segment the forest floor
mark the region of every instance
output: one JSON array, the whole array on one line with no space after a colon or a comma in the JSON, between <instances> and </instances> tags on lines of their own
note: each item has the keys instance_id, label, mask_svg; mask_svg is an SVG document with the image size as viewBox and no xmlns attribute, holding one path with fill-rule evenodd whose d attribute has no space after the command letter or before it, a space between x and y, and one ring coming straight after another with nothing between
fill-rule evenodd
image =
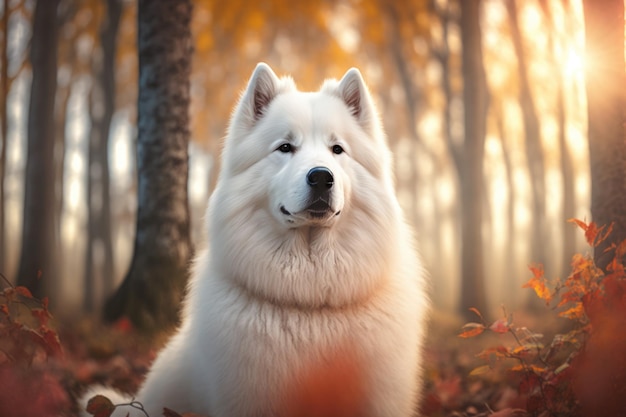
<instances>
[{"instance_id":1,"label":"forest floor","mask_svg":"<svg viewBox=\"0 0 626 417\"><path fill-rule=\"evenodd\" d=\"M159 349L167 340L167 335L160 335L149 339L138 336L127 322L121 322L113 326L106 326L91 318L79 318L70 326L51 326L58 335L63 353L54 356L47 352L37 353L28 342L20 341L18 347L29 351L26 362L17 359L0 361L0 416L8 417L74 416L78 414L77 399L89 385L98 384L108 385L127 392L135 392ZM458 337L463 321L445 314L434 314L430 324L425 352L424 375L426 380L422 409L422 416L445 417L526 416L526 398L518 393L519 379L499 368L476 375L470 375L470 371L486 363L475 356L488 346L510 343L506 335L486 334L470 339L462 339ZM545 317L517 314L516 324L536 327L535 331L550 331L549 327L555 327ZM0 340L0 355L8 349L5 334Z\"/></svg>"}]
</instances>

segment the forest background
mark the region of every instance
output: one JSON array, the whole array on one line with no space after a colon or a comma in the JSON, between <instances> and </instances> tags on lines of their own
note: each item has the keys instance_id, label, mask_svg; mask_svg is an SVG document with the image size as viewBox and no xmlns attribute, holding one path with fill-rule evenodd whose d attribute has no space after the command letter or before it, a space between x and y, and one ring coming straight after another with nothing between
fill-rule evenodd
<instances>
[{"instance_id":1,"label":"forest background","mask_svg":"<svg viewBox=\"0 0 626 417\"><path fill-rule=\"evenodd\" d=\"M3 0L0 81L0 280L0 415L12 416L73 415L78 411L75 400L89 384L102 383L133 393L177 317L191 256L204 240L203 214L218 171L220 150L230 112L257 61L266 61L280 74L291 74L302 90L316 89L326 77L340 77L349 67L359 66L378 104L394 157L397 191L410 223L416 229L423 260L431 277L434 312L427 335L423 415L579 416L626 414L626 338L622 331L626 322L626 94L624 1L620 0L341 0L337 1L97 0ZM311 391L329 402L346 393L347 380L311 384ZM460 335L465 338L492 333L478 342L454 337L468 319ZM100 326L100 318L115 324Z\"/></svg>"},{"instance_id":2,"label":"forest background","mask_svg":"<svg viewBox=\"0 0 626 417\"><path fill-rule=\"evenodd\" d=\"M612 44L600 34L598 45L585 45L585 14L581 0L491 0L463 2L440 0L385 1L365 0L302 2L279 0L259 2L194 0L191 14L190 125L188 201L191 215L191 239L196 244L204 240L202 218L208 196L215 183L222 140L231 109L257 61L266 61L280 74L291 74L302 89L316 89L326 77L340 77L350 66L360 67L378 104L395 159L397 189L408 218L417 231L420 249L432 280L434 304L440 311L458 313L473 307L496 313L502 304L513 310L534 307L529 293L519 290L529 277L528 265L541 262L550 277L568 276L572 254L588 249L568 218L591 219L593 144L589 137L587 82L601 99L618 96L616 111L601 115L596 125L615 126L602 146L617 142L608 152L624 175L624 127L607 119L623 110L624 84L588 77L609 64L599 47ZM117 0L61 0L42 3L38 24L36 1L4 0L3 6L2 112L2 149L0 171L0 271L12 282L30 283L36 294L50 296L51 310L60 317L70 317L82 312L97 313L126 276L133 254L138 198L136 153L138 81L137 2ZM606 30L617 28L623 40L623 17L618 17L620 2L604 2ZM44 272L27 256L45 251L48 268ZM48 202L40 205L28 203L28 183ZM612 62L622 63L617 79L624 81L622 48L612 49ZM51 116L31 122L33 113L48 105ZM624 195L624 181L605 186ZM37 84L36 70L55 83ZM28 171L29 157L35 161L39 174ZM35 60L52 49L54 59ZM45 230L49 233L30 235L28 230ZM29 142L34 133L41 142Z\"/></svg>"}]
</instances>

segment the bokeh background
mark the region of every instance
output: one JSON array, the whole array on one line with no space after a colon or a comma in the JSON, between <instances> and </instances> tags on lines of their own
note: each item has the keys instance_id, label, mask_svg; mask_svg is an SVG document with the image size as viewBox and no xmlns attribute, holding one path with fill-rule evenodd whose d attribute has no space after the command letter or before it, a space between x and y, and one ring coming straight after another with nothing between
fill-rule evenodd
<instances>
[{"instance_id":1,"label":"bokeh background","mask_svg":"<svg viewBox=\"0 0 626 417\"><path fill-rule=\"evenodd\" d=\"M192 20L191 129L189 197L194 243L204 240L202 218L208 197L215 183L221 146L229 114L257 61L268 62L279 75L292 75L300 89L316 89L327 77L338 78L353 65L361 70L378 105L394 156L398 192L410 223L415 227L424 261L431 277L435 308L454 313L472 305L494 312L504 303L511 310L532 307L531 294L520 286L530 278L529 264L543 263L548 277L566 277L572 254L588 249L568 218L590 219L590 178L585 67L599 64L585 57L584 7L580 0L484 0L478 3L477 25L464 23L459 0L360 0L296 1L194 0ZM137 200L136 157L135 153L138 76L136 2L124 0L60 0L57 12L58 39L32 39L34 0L6 0L2 3L3 27L2 157L0 205L4 216L0 237L0 272L14 282L21 254L27 134L32 67L29 50L58 45L56 72L57 86L54 95L54 207L41 207L42 212L53 213L55 236L51 242L58 273L46 279L53 312L69 318L84 311L96 312L123 279L132 257ZM472 234L479 269L462 265L462 219L477 212L481 214ZM485 84L469 81L463 67L463 47L480 51L479 62ZM464 113L484 122L484 133L477 141L466 138ZM464 107L463 86L471 84L485 100L481 108ZM93 206L110 217L110 225L96 221L96 227L87 227ZM106 144L89 157L89 145L95 135L105 135ZM103 68L113 68L114 85L102 89ZM103 116L105 100L114 100L109 122ZM93 190L97 204L87 205L87 190ZM484 295L471 293L462 288L484 289ZM89 241L94 249L92 257L85 256Z\"/></svg>"}]
</instances>

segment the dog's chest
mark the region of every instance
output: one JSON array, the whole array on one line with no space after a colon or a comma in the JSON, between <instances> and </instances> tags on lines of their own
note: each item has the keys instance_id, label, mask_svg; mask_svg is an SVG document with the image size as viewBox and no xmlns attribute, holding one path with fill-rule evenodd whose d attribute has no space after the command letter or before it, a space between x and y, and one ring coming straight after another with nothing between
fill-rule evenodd
<instances>
[{"instance_id":1,"label":"dog's chest","mask_svg":"<svg viewBox=\"0 0 626 417\"><path fill-rule=\"evenodd\" d=\"M310 392L310 385L322 380L327 387L327 381L340 381L348 375L354 376L366 368L362 364L369 361L376 353L378 343L373 335L381 336L381 325L367 314L358 311L322 310L308 311L282 307L266 303L250 303L242 305L222 299L222 310L215 319L210 333L211 373L222 376L216 395L220 403L233 412L236 408L243 416L247 411L237 409L249 404L275 411L288 405L283 404L285 398L295 398L303 393ZM362 351L362 346L368 346L368 351Z\"/></svg>"}]
</instances>

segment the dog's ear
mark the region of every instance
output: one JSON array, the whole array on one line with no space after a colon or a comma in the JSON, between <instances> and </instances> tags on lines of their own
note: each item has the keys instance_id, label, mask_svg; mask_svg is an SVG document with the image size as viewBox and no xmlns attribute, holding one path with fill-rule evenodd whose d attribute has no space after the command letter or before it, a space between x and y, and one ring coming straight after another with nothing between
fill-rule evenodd
<instances>
[{"instance_id":1,"label":"dog's ear","mask_svg":"<svg viewBox=\"0 0 626 417\"><path fill-rule=\"evenodd\" d=\"M264 63L258 63L251 77L240 104L244 116L251 126L263 116L269 105L278 93L279 89L280 80L268 65Z\"/></svg>"},{"instance_id":2,"label":"dog's ear","mask_svg":"<svg viewBox=\"0 0 626 417\"><path fill-rule=\"evenodd\" d=\"M371 101L369 93L359 70L355 68L350 68L339 82L338 89L339 96L344 102L352 114L358 121L364 125L368 125L374 115Z\"/></svg>"}]
</instances>

